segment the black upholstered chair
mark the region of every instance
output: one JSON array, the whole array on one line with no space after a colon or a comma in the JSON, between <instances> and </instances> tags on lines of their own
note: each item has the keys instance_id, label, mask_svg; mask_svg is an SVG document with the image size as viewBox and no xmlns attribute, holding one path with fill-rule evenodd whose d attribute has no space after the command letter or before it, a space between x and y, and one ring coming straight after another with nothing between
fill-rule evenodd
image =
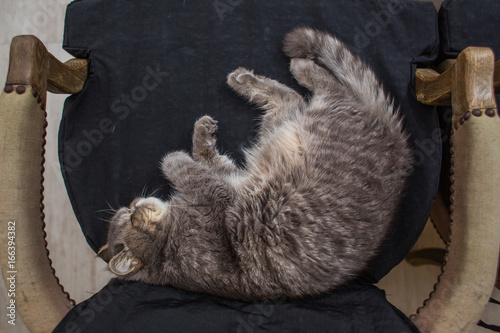
<instances>
[{"instance_id":1,"label":"black upholstered chair","mask_svg":"<svg viewBox=\"0 0 500 333\"><path fill-rule=\"evenodd\" d=\"M488 169L500 161L499 153L492 148L499 143L499 118L493 96L493 55L488 48L466 49L441 75L428 67L441 61L440 38L437 15L431 2L380 0L376 1L322 0L308 2L224 0L210 2L118 1L86 0L72 2L67 9L64 48L78 59L62 64L52 57L35 37L25 36L13 40L11 67L0 101L0 122L8 134L2 137L1 190L0 214L0 222L21 221L16 228L23 250L17 251L21 269L18 285L25 295L18 308L27 326L34 331L77 332L189 332L326 331L345 332L456 332L473 327L493 283L499 244L498 225L499 207L484 198L498 198L500 178ZM242 65L305 92L296 84L288 70L288 59L281 53L282 36L300 24L327 31L341 38L353 51L371 65L402 112L415 157L415 167L395 219L379 253L359 278L325 296L296 301L247 303L136 282L111 281L102 291L75 307L61 291L46 257L40 212L40 190L46 92L68 93L59 135L59 152L62 171L73 207L89 245L96 252L105 242L108 225L100 220L108 202L129 203L144 187L161 188L158 195L167 197L170 189L156 165L166 151L190 149L192 125L197 118L207 113L219 120L220 146L242 163L241 145L246 145L253 139L257 110L236 96L225 84L226 74ZM448 263L433 296L411 321L389 303L383 292L373 285L403 260L418 238L430 214L440 180L442 157L442 135L436 105L453 105L453 207L454 235L449 248ZM2 254L2 272L8 271L7 252ZM466 42L458 51L475 44ZM15 203L21 200L27 204L21 208ZM480 209L489 213L478 216Z\"/></svg>"}]
</instances>

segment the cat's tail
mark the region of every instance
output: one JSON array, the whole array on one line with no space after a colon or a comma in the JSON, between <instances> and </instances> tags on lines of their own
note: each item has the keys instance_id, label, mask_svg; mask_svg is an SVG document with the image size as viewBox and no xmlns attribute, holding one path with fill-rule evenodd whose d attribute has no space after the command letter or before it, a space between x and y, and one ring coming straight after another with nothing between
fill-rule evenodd
<instances>
[{"instance_id":1,"label":"cat's tail","mask_svg":"<svg viewBox=\"0 0 500 333\"><path fill-rule=\"evenodd\" d=\"M309 28L303 27L295 29L285 37L283 49L285 53L292 58L304 58L313 59L315 62L329 70L338 81L352 91L361 102L370 105L378 105L389 108L389 111L393 111L392 101L385 94L375 74L361 59L356 56L338 39L329 34Z\"/></svg>"}]
</instances>

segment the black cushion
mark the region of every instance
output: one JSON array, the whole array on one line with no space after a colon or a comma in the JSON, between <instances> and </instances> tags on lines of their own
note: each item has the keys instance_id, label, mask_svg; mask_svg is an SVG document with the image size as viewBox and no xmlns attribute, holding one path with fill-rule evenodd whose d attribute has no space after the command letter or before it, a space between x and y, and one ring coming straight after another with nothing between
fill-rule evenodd
<instances>
[{"instance_id":1,"label":"black cushion","mask_svg":"<svg viewBox=\"0 0 500 333\"><path fill-rule=\"evenodd\" d=\"M56 328L54 332L74 333L115 332L125 333L130 332L180 332L184 333L195 332L236 332L240 333L261 332L340 332L344 333L355 332L368 332L395 333L418 332L414 325L400 312L386 301L383 292L370 285L346 287L322 297L291 302L243 303L222 298L184 292L173 288L154 286L139 282L124 282L114 279L98 293L72 310Z\"/></svg>"},{"instance_id":2,"label":"black cushion","mask_svg":"<svg viewBox=\"0 0 500 333\"><path fill-rule=\"evenodd\" d=\"M492 0L463 0L459 1L447 0L443 2L439 12L439 24L441 57L446 58L456 58L461 51L467 47L472 46L491 47L495 53L496 60L500 59L500 39L498 21L500 13L500 2Z\"/></svg>"}]
</instances>

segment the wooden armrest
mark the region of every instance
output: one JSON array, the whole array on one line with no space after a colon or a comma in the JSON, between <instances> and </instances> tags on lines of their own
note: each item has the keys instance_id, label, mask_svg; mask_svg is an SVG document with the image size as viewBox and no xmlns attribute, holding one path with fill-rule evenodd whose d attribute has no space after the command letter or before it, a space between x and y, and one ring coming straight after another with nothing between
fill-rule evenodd
<instances>
[{"instance_id":1,"label":"wooden armrest","mask_svg":"<svg viewBox=\"0 0 500 333\"><path fill-rule=\"evenodd\" d=\"M498 77L498 62L495 66L493 52L487 48L470 48L464 50L454 62L449 62L445 71L441 74L429 69L418 69L416 77L416 95L422 103L437 105L453 105L451 145L451 204L450 208L451 232L447 249L446 263L435 287L429 298L411 319L422 332L470 332L480 317L492 291L495 281L500 243L500 206L497 201L500 196L500 174L495 171L500 163L500 119L495 100L494 79Z\"/></svg>"},{"instance_id":2,"label":"wooden armrest","mask_svg":"<svg viewBox=\"0 0 500 333\"><path fill-rule=\"evenodd\" d=\"M0 95L0 152L2 159L0 166L0 231L0 263L3 277L9 292L10 301L15 307L15 313L20 315L27 328L32 332L51 332L74 304L59 282L52 267L45 241L43 204L43 172L46 119L45 111L47 90L57 93L78 93L83 87L87 74L87 61L79 59L63 64L54 58L35 36L18 36L13 39L11 46L9 70L5 87Z\"/></svg>"}]
</instances>

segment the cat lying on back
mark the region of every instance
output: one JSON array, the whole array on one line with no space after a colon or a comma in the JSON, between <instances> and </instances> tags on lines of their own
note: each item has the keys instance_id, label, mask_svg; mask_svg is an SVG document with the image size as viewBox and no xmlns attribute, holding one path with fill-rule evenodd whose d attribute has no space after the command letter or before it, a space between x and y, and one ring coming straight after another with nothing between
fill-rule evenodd
<instances>
[{"instance_id":1,"label":"cat lying on back","mask_svg":"<svg viewBox=\"0 0 500 333\"><path fill-rule=\"evenodd\" d=\"M217 122L207 115L195 122L192 155L182 152L174 152L164 156L162 170L178 191L168 202L152 197L135 199L129 207L120 208L111 220L107 244L100 250L100 255L108 261L110 270L125 279L172 286L189 291L209 293L241 300L259 300L285 298L295 298L327 292L351 279L361 272L377 250L395 213L412 161L410 149L397 112L372 71L337 39L327 34L306 28L299 28L288 35L284 42L284 52L291 57L291 71L298 82L314 93L308 102L291 88L241 67L227 76L229 86L265 111L256 144L246 151L246 168L236 167L228 156L218 154L216 147Z\"/></svg>"}]
</instances>

